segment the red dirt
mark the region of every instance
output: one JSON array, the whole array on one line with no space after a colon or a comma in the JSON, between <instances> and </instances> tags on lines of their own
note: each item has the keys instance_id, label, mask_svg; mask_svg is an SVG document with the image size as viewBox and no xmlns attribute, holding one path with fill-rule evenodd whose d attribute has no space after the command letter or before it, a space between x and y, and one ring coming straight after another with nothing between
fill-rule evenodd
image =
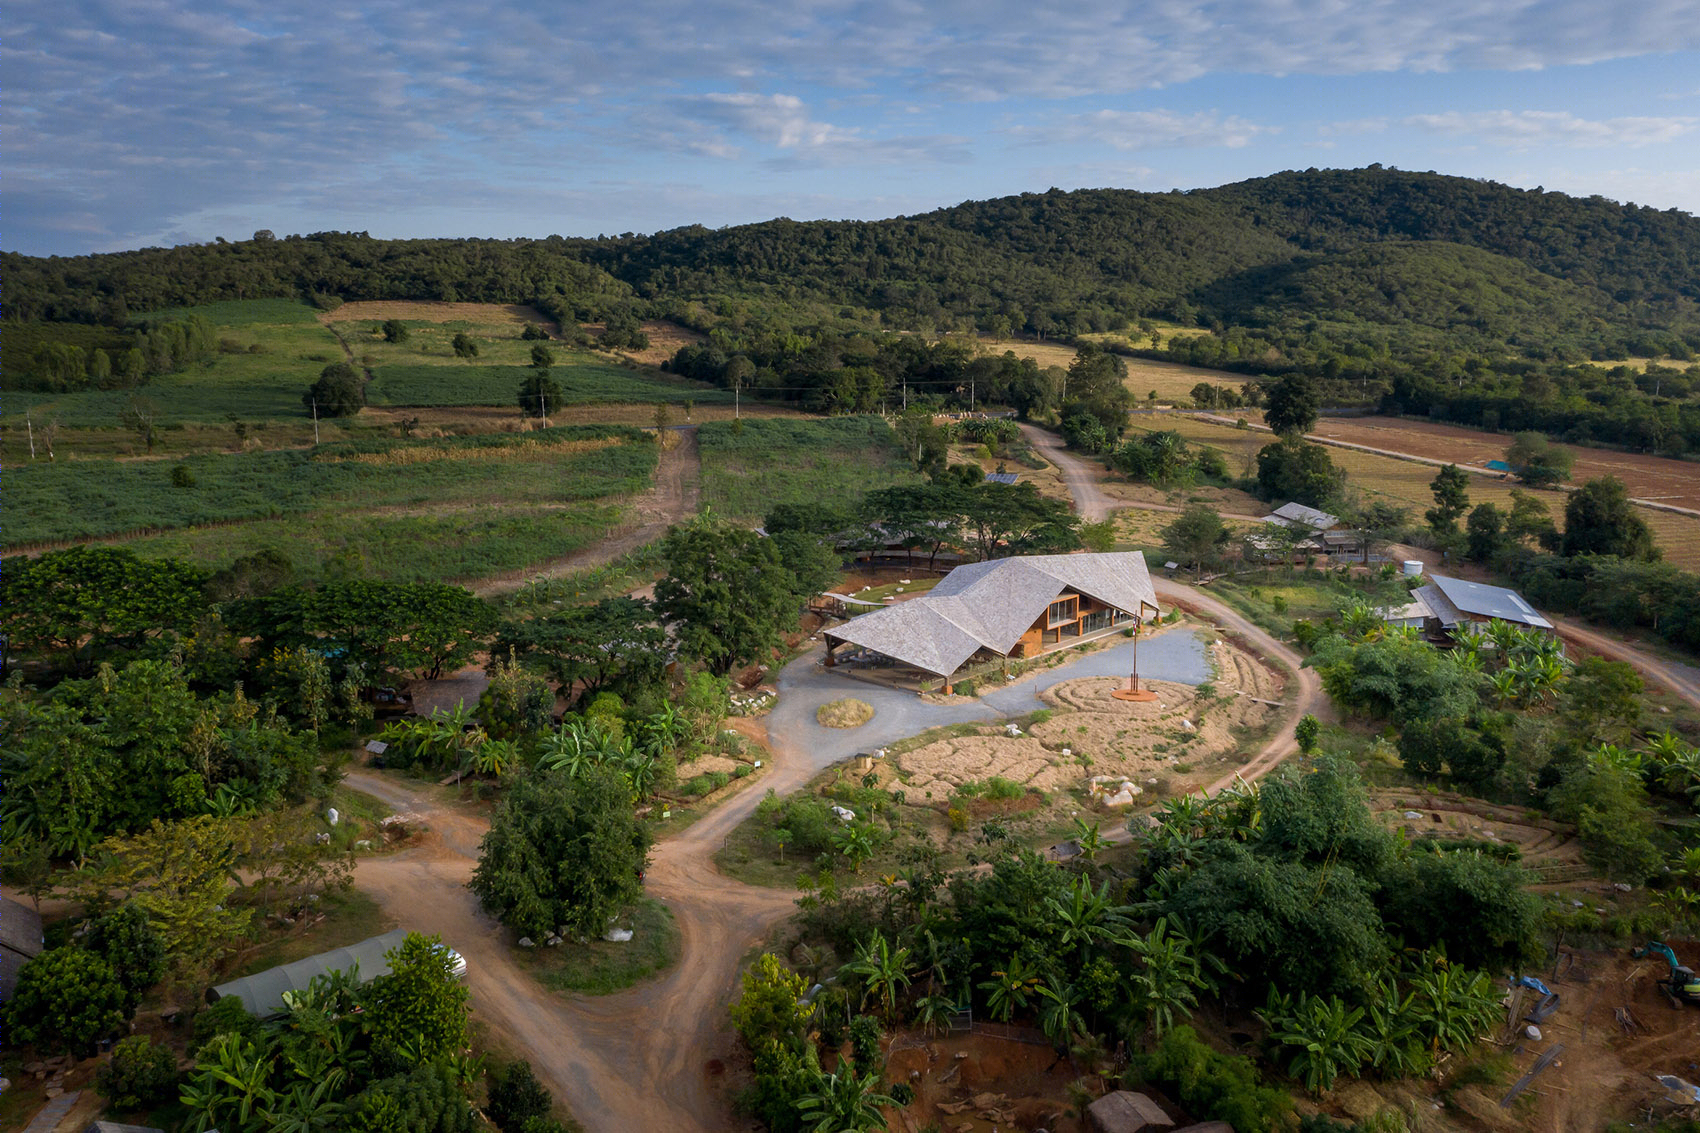
<instances>
[{"instance_id":1,"label":"red dirt","mask_svg":"<svg viewBox=\"0 0 1700 1133\"><path fill-rule=\"evenodd\" d=\"M1400 452L1426 458L1482 465L1491 460L1501 460L1513 437L1455 426L1388 417L1322 418L1311 435L1318 438ZM1600 476L1614 475L1625 483L1632 497L1684 508L1700 508L1700 464L1641 454L1562 445L1576 459L1570 482L1578 484Z\"/></svg>"}]
</instances>

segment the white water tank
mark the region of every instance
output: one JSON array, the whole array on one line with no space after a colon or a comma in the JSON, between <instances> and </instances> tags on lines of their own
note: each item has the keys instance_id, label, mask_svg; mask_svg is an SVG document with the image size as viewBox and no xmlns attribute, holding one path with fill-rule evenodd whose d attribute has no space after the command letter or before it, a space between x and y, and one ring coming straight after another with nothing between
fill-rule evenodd
<instances>
[{"instance_id":1,"label":"white water tank","mask_svg":"<svg viewBox=\"0 0 1700 1133\"><path fill-rule=\"evenodd\" d=\"M1402 571L1404 576L1409 577L1419 577L1423 572L1423 563L1419 560L1404 560L1402 563Z\"/></svg>"}]
</instances>

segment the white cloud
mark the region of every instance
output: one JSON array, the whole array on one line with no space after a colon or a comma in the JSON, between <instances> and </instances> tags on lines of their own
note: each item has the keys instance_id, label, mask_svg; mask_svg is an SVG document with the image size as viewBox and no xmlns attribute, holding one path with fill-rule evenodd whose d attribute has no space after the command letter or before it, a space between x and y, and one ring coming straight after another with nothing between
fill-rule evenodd
<instances>
[{"instance_id":1,"label":"white cloud","mask_svg":"<svg viewBox=\"0 0 1700 1133\"><path fill-rule=\"evenodd\" d=\"M1106 109L1068 117L1045 127L1015 127L1009 132L1028 141L1067 141L1109 145L1121 150L1140 150L1164 148L1242 148L1258 135L1279 132L1278 127L1260 125L1235 115L1223 116L1217 111L1181 113L1169 110L1126 111Z\"/></svg>"},{"instance_id":2,"label":"white cloud","mask_svg":"<svg viewBox=\"0 0 1700 1133\"><path fill-rule=\"evenodd\" d=\"M1638 147L1667 143L1691 133L1700 125L1700 117L1621 117L1606 119L1587 119L1568 112L1493 110L1489 111L1454 111L1410 116L1402 120L1405 124L1443 135L1474 136L1491 145L1516 148L1554 145L1584 147L1619 146Z\"/></svg>"}]
</instances>

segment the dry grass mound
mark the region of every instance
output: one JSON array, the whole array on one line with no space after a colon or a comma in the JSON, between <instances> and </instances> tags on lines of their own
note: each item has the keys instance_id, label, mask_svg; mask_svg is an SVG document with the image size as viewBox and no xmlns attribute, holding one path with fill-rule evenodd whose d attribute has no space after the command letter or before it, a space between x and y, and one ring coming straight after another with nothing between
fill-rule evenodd
<instances>
[{"instance_id":1,"label":"dry grass mound","mask_svg":"<svg viewBox=\"0 0 1700 1133\"><path fill-rule=\"evenodd\" d=\"M864 701L853 698L845 698L819 706L816 714L817 722L826 727L844 729L859 727L873 718L875 711L871 705Z\"/></svg>"}]
</instances>

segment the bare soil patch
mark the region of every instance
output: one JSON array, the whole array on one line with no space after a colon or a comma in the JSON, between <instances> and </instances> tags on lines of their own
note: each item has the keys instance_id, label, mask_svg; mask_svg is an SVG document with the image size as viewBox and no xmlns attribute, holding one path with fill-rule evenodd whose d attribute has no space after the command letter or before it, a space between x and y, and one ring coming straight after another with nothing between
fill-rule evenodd
<instances>
[{"instance_id":1,"label":"bare soil patch","mask_svg":"<svg viewBox=\"0 0 1700 1133\"><path fill-rule=\"evenodd\" d=\"M650 342L650 346L642 351L619 351L624 355L644 364L657 365L672 358L682 346L706 342L706 336L674 323L656 320L645 322L641 325ZM597 336L604 330L603 323L584 324L584 329Z\"/></svg>"},{"instance_id":2,"label":"bare soil patch","mask_svg":"<svg viewBox=\"0 0 1700 1133\"><path fill-rule=\"evenodd\" d=\"M1313 432L1314 436L1440 460L1482 465L1491 460L1500 460L1513 439L1509 436L1451 425L1384 417L1322 418ZM1700 464L1648 455L1564 445L1576 460L1571 481L1576 483L1611 474L1625 482L1631 496L1681 507L1700 508Z\"/></svg>"},{"instance_id":3,"label":"bare soil patch","mask_svg":"<svg viewBox=\"0 0 1700 1133\"><path fill-rule=\"evenodd\" d=\"M1243 736L1266 729L1277 710L1282 681L1255 659L1220 639L1209 646L1217 675L1206 695L1190 685L1158 681L1143 682L1160 697L1154 702L1116 701L1110 693L1126 685L1123 677L1092 677L1063 682L1039 694L1053 714L1018 737L999 724L938 741L893 757L909 787L935 799L950 795L963 784L998 776L1041 791L1084 789L1090 776L1119 775L1149 787L1165 781L1175 791L1212 778L1239 755Z\"/></svg>"}]
</instances>

